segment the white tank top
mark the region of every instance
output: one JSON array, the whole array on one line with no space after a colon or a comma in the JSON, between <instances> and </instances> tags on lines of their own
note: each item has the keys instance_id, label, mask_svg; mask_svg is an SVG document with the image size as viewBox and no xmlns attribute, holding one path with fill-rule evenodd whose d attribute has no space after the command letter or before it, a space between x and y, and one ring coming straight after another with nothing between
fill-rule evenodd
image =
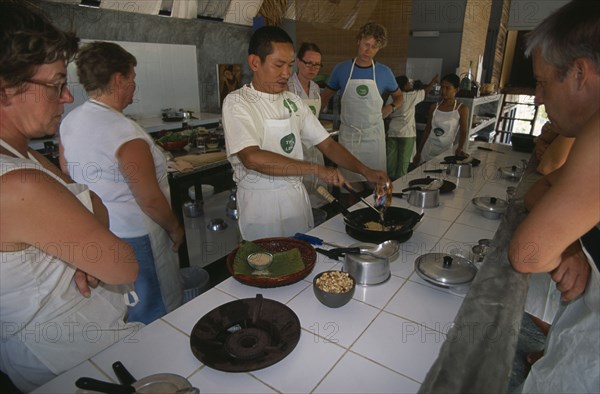
<instances>
[{"instance_id":1,"label":"white tank top","mask_svg":"<svg viewBox=\"0 0 600 394\"><path fill-rule=\"evenodd\" d=\"M59 374L73 367L114 343L135 333L141 325L137 324L125 323L126 307L122 292L115 287L101 285L92 290L90 298L82 297L75 285L73 279L75 268L34 246L15 252L0 252L0 323L2 327L2 340L11 337L18 340L55 374ZM44 172L62 184L74 194L91 211L91 201L87 187L79 184L67 184L61 179L47 170L30 155L28 159L0 154L0 177L10 172L23 169L32 169ZM15 150L11 147L0 139L1 145L11 151ZM0 346L0 351L5 352L4 347Z\"/></svg>"}]
</instances>

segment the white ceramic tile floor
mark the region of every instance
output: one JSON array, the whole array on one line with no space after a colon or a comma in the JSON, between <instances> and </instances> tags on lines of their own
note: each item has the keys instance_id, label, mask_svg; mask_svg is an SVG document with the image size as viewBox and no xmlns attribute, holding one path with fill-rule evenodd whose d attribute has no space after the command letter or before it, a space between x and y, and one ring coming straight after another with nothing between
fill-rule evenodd
<instances>
[{"instance_id":1,"label":"white ceramic tile floor","mask_svg":"<svg viewBox=\"0 0 600 394\"><path fill-rule=\"evenodd\" d=\"M282 393L309 393L313 389L340 358L346 350L313 334L309 331L302 330L302 334L299 342L295 349L285 358L279 362L265 369L251 372L257 378Z\"/></svg>"},{"instance_id":2,"label":"white ceramic tile floor","mask_svg":"<svg viewBox=\"0 0 600 394\"><path fill-rule=\"evenodd\" d=\"M382 312L353 346L351 350L372 360L382 364L417 381L422 383L424 378L439 352L440 347L445 339L444 335L415 323L388 313Z\"/></svg>"},{"instance_id":3,"label":"white ceramic tile floor","mask_svg":"<svg viewBox=\"0 0 600 394\"><path fill-rule=\"evenodd\" d=\"M288 305L298 316L302 327L327 341L330 341L345 347L349 346L356 340L380 310L354 299L342 307L338 308L330 308L320 303L314 294L312 286L306 289L291 301Z\"/></svg>"},{"instance_id":4,"label":"white ceramic tile floor","mask_svg":"<svg viewBox=\"0 0 600 394\"><path fill-rule=\"evenodd\" d=\"M347 352L343 357L329 374L325 378L314 391L314 393L330 394L337 393L341 394L360 393L371 393L375 394L394 393L416 393L421 385L417 382L351 352ZM360 371L360 373L350 373L347 371Z\"/></svg>"},{"instance_id":5,"label":"white ceramic tile floor","mask_svg":"<svg viewBox=\"0 0 600 394\"><path fill-rule=\"evenodd\" d=\"M215 308L237 299L215 288L214 288L207 291L205 297L196 297L163 318L166 321L189 336L195 324L206 314Z\"/></svg>"},{"instance_id":6,"label":"white ceramic tile floor","mask_svg":"<svg viewBox=\"0 0 600 394\"><path fill-rule=\"evenodd\" d=\"M366 286L356 285L354 298L363 302L381 309L385 306L396 292L403 284L406 280L406 278L402 278L391 274L391 276L386 282L379 284Z\"/></svg>"},{"instance_id":7,"label":"white ceramic tile floor","mask_svg":"<svg viewBox=\"0 0 600 394\"><path fill-rule=\"evenodd\" d=\"M104 371L109 372L112 380L117 381L111 366L116 361L121 361L136 379L140 379L151 374L164 373L172 373L187 377L202 364L195 358L191 350L188 336L183 334L162 320L158 320L139 331L134 338L120 342L118 346L111 347L93 357L92 361ZM170 360L166 364L165 360Z\"/></svg>"},{"instance_id":8,"label":"white ceramic tile floor","mask_svg":"<svg viewBox=\"0 0 600 394\"><path fill-rule=\"evenodd\" d=\"M492 231L463 224L456 223L451 226L449 230L445 233L444 238L464 243L469 243L475 241L475 243L478 239L487 238L492 239L496 231Z\"/></svg>"},{"instance_id":9,"label":"white ceramic tile floor","mask_svg":"<svg viewBox=\"0 0 600 394\"><path fill-rule=\"evenodd\" d=\"M117 383L117 380L112 380L97 368L90 361L86 361L68 371L35 390L30 393L39 394L49 394L64 393L69 387L71 392L82 392L75 386L75 382L82 377L88 377L103 381Z\"/></svg>"},{"instance_id":10,"label":"white ceramic tile floor","mask_svg":"<svg viewBox=\"0 0 600 394\"><path fill-rule=\"evenodd\" d=\"M285 304L286 303L297 294L310 285L308 282L302 280L296 283L285 286L270 288L261 288L245 285L231 277L217 285L218 289L239 299L248 298L255 298L257 294L262 294L264 298L267 298L275 300Z\"/></svg>"},{"instance_id":11,"label":"white ceramic tile floor","mask_svg":"<svg viewBox=\"0 0 600 394\"><path fill-rule=\"evenodd\" d=\"M199 389L202 394L252 394L275 393L277 392L258 380L253 376L247 373L229 373L215 370L208 367L204 367L189 378L191 384Z\"/></svg>"},{"instance_id":12,"label":"white ceramic tile floor","mask_svg":"<svg viewBox=\"0 0 600 394\"><path fill-rule=\"evenodd\" d=\"M451 326L463 300L461 297L453 296L448 294L414 282L408 281L395 295L385 308L386 311L410 320L446 334L450 326Z\"/></svg>"}]
</instances>

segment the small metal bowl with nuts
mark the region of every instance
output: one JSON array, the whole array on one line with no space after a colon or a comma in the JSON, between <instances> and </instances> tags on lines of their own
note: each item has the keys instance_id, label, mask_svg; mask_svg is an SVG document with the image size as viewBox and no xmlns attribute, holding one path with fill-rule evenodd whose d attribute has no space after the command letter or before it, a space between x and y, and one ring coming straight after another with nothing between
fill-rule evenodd
<instances>
[{"instance_id":1,"label":"small metal bowl with nuts","mask_svg":"<svg viewBox=\"0 0 600 394\"><path fill-rule=\"evenodd\" d=\"M355 291L356 281L349 273L341 271L325 271L315 276L313 280L313 290L316 297L322 304L332 308L338 308L348 303L352 298Z\"/></svg>"}]
</instances>

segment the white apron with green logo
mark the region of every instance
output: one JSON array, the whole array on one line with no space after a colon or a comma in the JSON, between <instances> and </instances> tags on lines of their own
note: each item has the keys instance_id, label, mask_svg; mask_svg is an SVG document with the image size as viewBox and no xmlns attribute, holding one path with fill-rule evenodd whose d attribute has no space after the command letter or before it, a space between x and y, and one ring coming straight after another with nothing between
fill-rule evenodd
<instances>
[{"instance_id":1,"label":"white apron with green logo","mask_svg":"<svg viewBox=\"0 0 600 394\"><path fill-rule=\"evenodd\" d=\"M430 160L444 151L453 146L460 127L460 114L458 110L461 104L456 101L455 102L453 110L448 112L441 111L438 109L439 103L437 105L433 113L431 130L428 138L422 150L422 161L426 161Z\"/></svg>"},{"instance_id":2,"label":"white apron with green logo","mask_svg":"<svg viewBox=\"0 0 600 394\"><path fill-rule=\"evenodd\" d=\"M239 224L241 234L244 240L253 240L261 238L284 236L290 236L298 232L304 232L313 227L313 217L308 194L302 182L302 176L275 177L256 172L256 176L245 176L238 184L237 195L240 215ZM261 149L299 160L303 160L302 145L299 132L290 118L285 119L266 119L264 125L264 136ZM297 107L291 99L285 99L284 104L290 111L290 116L297 111Z\"/></svg>"},{"instance_id":3,"label":"white apron with green logo","mask_svg":"<svg viewBox=\"0 0 600 394\"><path fill-rule=\"evenodd\" d=\"M355 63L355 60L352 65L346 87L341 99L341 121L339 137L340 144L347 148L355 157L370 168L386 171L386 157L384 125L382 115L383 100L380 95L376 83L375 66L372 62L373 79L351 79ZM364 176L342 169L343 174L349 182L365 181Z\"/></svg>"}]
</instances>

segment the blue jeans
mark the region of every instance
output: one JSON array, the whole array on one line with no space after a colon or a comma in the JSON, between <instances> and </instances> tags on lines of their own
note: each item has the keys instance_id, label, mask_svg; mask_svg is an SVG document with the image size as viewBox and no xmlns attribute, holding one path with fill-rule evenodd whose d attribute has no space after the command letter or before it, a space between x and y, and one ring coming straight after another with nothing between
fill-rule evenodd
<instances>
[{"instance_id":1,"label":"blue jeans","mask_svg":"<svg viewBox=\"0 0 600 394\"><path fill-rule=\"evenodd\" d=\"M133 307L128 307L128 322L136 321L148 324L161 317L166 314L166 308L163 301L153 255L150 239L148 235L132 238L122 238L122 240L129 244L133 249L139 264L139 271L137 279L135 282L135 290L139 297L139 301L137 305Z\"/></svg>"}]
</instances>

